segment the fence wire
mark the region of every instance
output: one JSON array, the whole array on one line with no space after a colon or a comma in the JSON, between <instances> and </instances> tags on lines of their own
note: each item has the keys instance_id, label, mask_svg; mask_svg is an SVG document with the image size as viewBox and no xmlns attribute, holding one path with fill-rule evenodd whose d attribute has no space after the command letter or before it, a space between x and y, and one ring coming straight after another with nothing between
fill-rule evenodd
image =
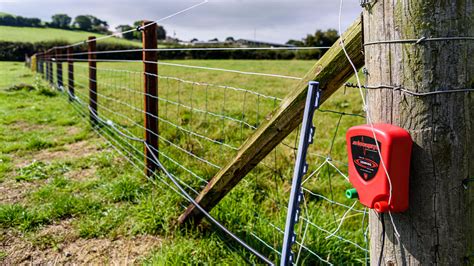
<instances>
[{"instance_id":1,"label":"fence wire","mask_svg":"<svg viewBox=\"0 0 474 266\"><path fill-rule=\"evenodd\" d=\"M74 71L70 72L64 57L38 57L38 71L46 79L52 80L51 84L72 98L72 105L86 120L90 113L89 102L93 101L97 106L97 116L101 124L93 129L105 138L114 148L141 172L147 167L144 161L146 155L143 140L146 131L159 139L159 149L151 148L162 164L188 195L196 197L218 171L236 155L242 145L280 104L285 96L304 74L289 70L276 73L268 71L276 68L268 66L269 70L240 69L232 66L222 67L211 61L194 61L184 64L172 62L156 62L159 66L158 74L143 72L143 61L129 60L106 60L96 59L97 80L89 79L90 67L82 56L89 52L80 52L68 59L74 64ZM347 92L340 90L314 114L314 123L317 129L314 143L310 148L307 160L311 165L303 183L304 197L301 220L296 230L297 238L295 247L295 265L357 263L368 264L367 238L368 220L367 210L356 202L345 198L344 191L351 186L347 179L347 156L345 146L345 132L347 128L365 121L356 92ZM298 128L284 140L260 163L211 212L214 218L226 226L250 246L274 262L279 263L293 167L296 154ZM158 101L158 129L151 130L144 127L145 111L143 97L152 97ZM184 210L190 200L165 177L149 180L165 191L171 191L180 197L176 201ZM144 78L149 74L158 78L158 95L149 95L144 92ZM97 83L96 101L90 99L89 82ZM67 79L74 76L74 94L70 94ZM63 86L59 87L61 76L57 70L59 65L63 70ZM46 71L48 63L51 67Z\"/></svg>"}]
</instances>

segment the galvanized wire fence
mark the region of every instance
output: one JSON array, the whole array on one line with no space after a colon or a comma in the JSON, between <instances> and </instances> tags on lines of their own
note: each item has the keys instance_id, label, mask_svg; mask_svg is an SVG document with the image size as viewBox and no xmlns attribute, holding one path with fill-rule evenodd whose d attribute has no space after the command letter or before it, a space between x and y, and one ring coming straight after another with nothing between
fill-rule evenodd
<instances>
[{"instance_id":1,"label":"galvanized wire fence","mask_svg":"<svg viewBox=\"0 0 474 266\"><path fill-rule=\"evenodd\" d=\"M281 74L270 67L257 68L251 65L236 67L231 64L224 66L214 61L199 61L183 62L106 59L109 53L128 53L167 52L159 49L119 51L88 51L86 42L69 47L58 47L45 53L38 53L32 63L38 73L69 98L72 106L87 120L95 120L91 127L152 182L165 191L177 194L176 203L184 210L222 167L238 153L241 146L271 114L305 73L279 67ZM309 170L301 186L304 192L301 221L296 229L297 234L294 265L315 264L368 263L367 238L368 211L355 202L345 198L344 191L351 186L347 179L347 155L345 149L345 129L365 121L356 92L341 90L315 113L314 122L316 129L315 140L308 153ZM283 141L238 184L208 215L208 219L216 224L254 255L267 263L278 263L280 259L290 189L299 133L297 129ZM148 77L156 78L158 85L158 94L150 94L145 90ZM148 168L147 160L160 165L163 170L150 177L144 170ZM156 113L148 111L144 102L144 98L157 100ZM156 74L143 71L143 64L156 64L160 68ZM145 138L148 134L158 138L158 146L148 145ZM157 120L157 128L146 127L147 116ZM326 49L326 47L315 47L311 49Z\"/></svg>"},{"instance_id":2,"label":"galvanized wire fence","mask_svg":"<svg viewBox=\"0 0 474 266\"><path fill-rule=\"evenodd\" d=\"M150 148L186 192L193 197L197 196L210 180L237 152L246 139L255 131L270 112L278 107L295 78L277 74L258 76L240 71L230 73L236 78L229 80L222 80L219 75L209 78L216 67L195 68L182 72L161 67L158 75L141 71L141 62L120 61L106 62L97 59L96 78L97 89L95 102L100 125L93 128L134 165L141 171L147 167L144 161L146 148L143 140L146 130L160 139L158 148ZM302 206L302 216L297 228L296 255L295 264L330 264L348 261L356 263L367 263L367 211L344 197L344 190L350 186L347 180L347 167L344 136L345 128L364 121L361 110L344 98L354 99L351 92L345 94L342 90L333 103L329 102L315 113L314 122L316 126L315 142L310 149L308 159L311 169L303 182L304 200ZM279 261L295 156L299 130L288 137L251 172L211 213L215 213L215 218L227 226L251 246L274 262ZM84 61L72 59L74 71L66 70L62 77L74 76L73 91L66 85L59 87L61 61L60 57L44 58L38 57L37 63L40 74L44 74L45 65L50 62L53 68L50 72L55 74L51 84L68 94L72 105L85 117L89 117L91 100L89 88L91 67ZM143 89L144 75L156 75L158 82L158 95L154 96L158 101L158 129L149 131L144 125L145 110L143 100L146 95ZM172 190L183 198L178 202L184 209L189 202L174 184L162 176L149 179L165 190ZM251 80L243 83L260 83L250 89L236 84L240 75ZM274 79L284 83L285 87L274 87ZM175 68L182 64L172 64L168 68ZM169 75L174 71L176 76ZM270 88L264 85L271 84Z\"/></svg>"}]
</instances>

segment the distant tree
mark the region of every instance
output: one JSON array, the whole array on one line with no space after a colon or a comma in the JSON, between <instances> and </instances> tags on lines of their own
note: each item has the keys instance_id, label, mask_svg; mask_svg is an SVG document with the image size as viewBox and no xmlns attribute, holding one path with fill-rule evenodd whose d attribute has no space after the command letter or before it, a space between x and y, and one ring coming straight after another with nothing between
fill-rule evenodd
<instances>
[{"instance_id":1,"label":"distant tree","mask_svg":"<svg viewBox=\"0 0 474 266\"><path fill-rule=\"evenodd\" d=\"M228 37L224 40L227 42L235 42L235 39L232 37Z\"/></svg>"},{"instance_id":2,"label":"distant tree","mask_svg":"<svg viewBox=\"0 0 474 266\"><path fill-rule=\"evenodd\" d=\"M7 14L0 16L0 25L13 26L18 26L17 23L16 18L14 16Z\"/></svg>"},{"instance_id":3,"label":"distant tree","mask_svg":"<svg viewBox=\"0 0 474 266\"><path fill-rule=\"evenodd\" d=\"M123 32L128 31L133 29L134 28L129 25L120 25L115 28L118 31ZM134 32L126 32L128 33L123 33L122 36L125 39L132 40L136 37L134 37Z\"/></svg>"},{"instance_id":4,"label":"distant tree","mask_svg":"<svg viewBox=\"0 0 474 266\"><path fill-rule=\"evenodd\" d=\"M166 31L163 26L159 25L157 25L157 39L160 40L165 40L166 38Z\"/></svg>"},{"instance_id":5,"label":"distant tree","mask_svg":"<svg viewBox=\"0 0 474 266\"><path fill-rule=\"evenodd\" d=\"M74 22L74 26L81 30L94 32L101 33L109 33L108 28L109 26L107 22L100 19L94 16L90 15L80 15L75 18Z\"/></svg>"},{"instance_id":6,"label":"distant tree","mask_svg":"<svg viewBox=\"0 0 474 266\"><path fill-rule=\"evenodd\" d=\"M65 29L69 28L72 20L73 19L66 14L56 14L52 16L52 20L50 24L48 24L52 27Z\"/></svg>"},{"instance_id":7,"label":"distant tree","mask_svg":"<svg viewBox=\"0 0 474 266\"><path fill-rule=\"evenodd\" d=\"M194 38L189 41L192 43L200 41L196 38Z\"/></svg>"},{"instance_id":8,"label":"distant tree","mask_svg":"<svg viewBox=\"0 0 474 266\"><path fill-rule=\"evenodd\" d=\"M73 25L79 29L85 31L91 31L92 29L92 23L91 19L87 16L83 15L80 15L75 18L74 23Z\"/></svg>"},{"instance_id":9,"label":"distant tree","mask_svg":"<svg viewBox=\"0 0 474 266\"><path fill-rule=\"evenodd\" d=\"M140 40L142 39L142 35L141 31L135 31L134 33L133 31L134 39ZM133 25L136 28L140 27L141 25L142 27L142 22L141 20L139 21L135 21Z\"/></svg>"},{"instance_id":10,"label":"distant tree","mask_svg":"<svg viewBox=\"0 0 474 266\"><path fill-rule=\"evenodd\" d=\"M42 27L42 21L38 18L26 18L27 22L27 24L31 27Z\"/></svg>"},{"instance_id":11,"label":"distant tree","mask_svg":"<svg viewBox=\"0 0 474 266\"><path fill-rule=\"evenodd\" d=\"M292 39L290 40L285 44L297 46L303 46L305 45L303 41L298 40L294 40Z\"/></svg>"},{"instance_id":12,"label":"distant tree","mask_svg":"<svg viewBox=\"0 0 474 266\"><path fill-rule=\"evenodd\" d=\"M163 26L159 25L157 25L157 39L160 40L165 40L166 38L166 31ZM136 31L135 33L134 31L134 38L138 40L141 40L142 38L142 34L140 31ZM143 25L141 20L139 21L135 21L133 25L136 29L137 28Z\"/></svg>"},{"instance_id":13,"label":"distant tree","mask_svg":"<svg viewBox=\"0 0 474 266\"><path fill-rule=\"evenodd\" d=\"M18 26L23 27L28 26L27 22L27 18L20 16L16 16L15 19L16 21L15 25Z\"/></svg>"},{"instance_id":14,"label":"distant tree","mask_svg":"<svg viewBox=\"0 0 474 266\"><path fill-rule=\"evenodd\" d=\"M218 42L219 41L218 38L213 38L215 39L210 39L209 42Z\"/></svg>"},{"instance_id":15,"label":"distant tree","mask_svg":"<svg viewBox=\"0 0 474 266\"><path fill-rule=\"evenodd\" d=\"M320 30L316 31L314 35L307 35L307 36L304 40L306 46L331 46L339 37L336 30L332 29L330 29L326 31L322 31Z\"/></svg>"},{"instance_id":16,"label":"distant tree","mask_svg":"<svg viewBox=\"0 0 474 266\"><path fill-rule=\"evenodd\" d=\"M37 18L28 18L19 16L15 16L8 14L0 14L0 25L10 26L27 27L41 27L41 20Z\"/></svg>"},{"instance_id":17,"label":"distant tree","mask_svg":"<svg viewBox=\"0 0 474 266\"><path fill-rule=\"evenodd\" d=\"M94 32L103 33L108 33L108 28L109 26L107 22L100 19L96 17L91 15L86 15L88 16L91 22L92 31Z\"/></svg>"}]
</instances>

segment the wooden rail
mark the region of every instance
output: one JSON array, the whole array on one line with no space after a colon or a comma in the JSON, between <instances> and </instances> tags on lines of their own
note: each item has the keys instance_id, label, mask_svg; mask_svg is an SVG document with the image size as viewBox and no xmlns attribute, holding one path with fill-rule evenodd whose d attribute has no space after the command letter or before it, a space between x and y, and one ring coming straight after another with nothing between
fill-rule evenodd
<instances>
[{"instance_id":1,"label":"wooden rail","mask_svg":"<svg viewBox=\"0 0 474 266\"><path fill-rule=\"evenodd\" d=\"M340 88L347 79L353 75L353 70L342 49L338 40L313 67L285 99L281 104L278 109L271 113L270 118L258 128L256 132L247 140L234 158L214 176L196 199L196 200L206 211L210 211L249 172L286 137L301 123L309 81L314 80L320 82L322 93L321 103L328 99L332 94ZM363 67L364 57L361 52L362 46L362 29L361 20L357 19L343 35L345 47L350 57L357 68ZM191 204L179 218L181 224L190 222L196 224L203 218L203 214Z\"/></svg>"}]
</instances>

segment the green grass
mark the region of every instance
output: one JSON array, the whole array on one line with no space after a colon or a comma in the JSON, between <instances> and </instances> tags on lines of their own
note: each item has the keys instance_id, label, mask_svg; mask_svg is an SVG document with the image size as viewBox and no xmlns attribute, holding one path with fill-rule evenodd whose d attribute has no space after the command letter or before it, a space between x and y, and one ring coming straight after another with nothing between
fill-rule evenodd
<instances>
[{"instance_id":1,"label":"green grass","mask_svg":"<svg viewBox=\"0 0 474 266\"><path fill-rule=\"evenodd\" d=\"M95 36L98 38L105 35L100 34L81 31L63 30L64 29L44 28L22 27L4 26L0 26L0 41L19 42L25 42L25 41L33 43L58 40L65 41L71 43L75 43L86 40L90 36ZM109 38L104 42L116 43L136 46L141 48L141 43L136 41L131 41L118 38Z\"/></svg>"},{"instance_id":2,"label":"green grass","mask_svg":"<svg viewBox=\"0 0 474 266\"><path fill-rule=\"evenodd\" d=\"M153 182L143 179L142 170L136 170L116 153L105 150L75 160L59 159L53 162L40 161L18 168L11 162L15 158L27 156L31 153L59 149L64 145L89 138L94 135L63 94L55 93L18 63L0 63L0 69L5 71L0 82L0 124L0 160L0 174L15 181L39 184L22 203L0 205L0 227L34 233L38 228L65 219L73 219L73 228L81 238L109 238L147 234L160 235L164 240L163 244L146 257L145 264L246 264L246 261L261 263L233 242L222 237L212 225L206 223L198 230L178 230L176 221L187 202L160 181L161 175ZM256 235L276 249L280 248L282 236L273 226L284 227L294 156L294 150L281 145L264 160L265 166L260 164L212 211L212 215L222 222L245 241L273 260L279 257L251 234ZM245 121L255 127L262 123L266 114L278 105L280 101L216 87L181 84L174 80L161 77L159 81L160 97L192 107L188 109L163 101L159 105L160 117L181 127L238 148L255 129L194 111L200 109ZM98 68L99 100L99 115L113 121L116 125L137 137L143 137L143 129L136 125L143 123L143 113L135 109L143 109L142 81L142 65L137 63L100 63ZM349 126L364 123L364 118L319 112L315 114L316 137L308 158L311 172L325 160L319 156L329 154L342 173L347 171L344 133ZM160 66L160 75L207 83L237 87L282 98L291 91L297 81ZM177 63L297 76L302 77L314 62L306 61L188 60ZM360 264L365 256L361 250L334 237L327 239L328 233L310 227L305 239L305 245L322 257L336 264ZM221 166L235 155L235 151L186 134L161 121L159 134L182 148ZM334 168L326 164L319 174L305 183L306 189L347 205L354 202L345 198L344 191L351 186ZM306 192L305 214L312 223L330 232L334 231L346 209L331 204ZM191 157L161 140L160 151L205 179L210 179L218 170ZM361 114L359 92L341 89L321 108ZM363 246L362 213L351 212L337 234ZM198 191L203 184L171 160L160 157L171 172ZM76 93L84 102L88 102L87 79L87 68L78 62L75 66L76 80ZM309 265L320 264L320 260L303 249L299 263ZM93 177L82 179L70 179L72 173L89 170L96 172ZM139 157L144 147L139 143L128 145L125 150ZM33 84L33 89L7 89L18 83ZM294 145L298 133L294 132L284 142L290 146ZM305 229L304 223L299 223L297 230L299 241ZM72 135L67 132L72 126L82 129ZM55 246L59 240L47 240L48 246ZM102 127L104 131L119 139L112 130ZM123 140L114 145L127 145ZM21 127L33 128L22 132ZM128 105L116 103L112 98Z\"/></svg>"}]
</instances>

